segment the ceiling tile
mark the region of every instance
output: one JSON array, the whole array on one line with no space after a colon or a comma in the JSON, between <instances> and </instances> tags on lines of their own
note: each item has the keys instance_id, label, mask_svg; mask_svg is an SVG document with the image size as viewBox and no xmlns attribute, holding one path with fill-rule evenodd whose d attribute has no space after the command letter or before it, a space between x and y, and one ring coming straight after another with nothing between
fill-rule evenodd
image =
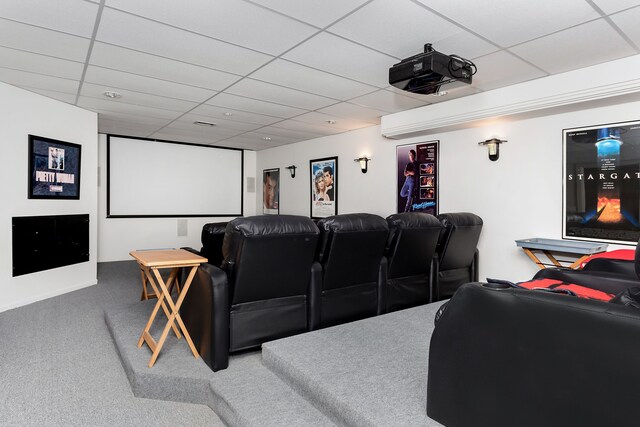
<instances>
[{"instance_id":1,"label":"ceiling tile","mask_svg":"<svg viewBox=\"0 0 640 427\"><path fill-rule=\"evenodd\" d=\"M560 1L554 0L520 1L490 0L468 2L445 0L418 0L426 6L440 13L482 36L499 45L505 47L511 46L599 17L599 13L583 0L566 0Z\"/></svg>"},{"instance_id":2,"label":"ceiling tile","mask_svg":"<svg viewBox=\"0 0 640 427\"><path fill-rule=\"evenodd\" d=\"M220 116L214 117L195 114L193 111L179 118L179 121L188 123L192 125L197 121L202 121L216 124L215 128L230 129L244 131L250 131L258 129L265 125L260 124L238 121L224 119Z\"/></svg>"},{"instance_id":3,"label":"ceiling tile","mask_svg":"<svg viewBox=\"0 0 640 427\"><path fill-rule=\"evenodd\" d=\"M272 146L295 143L304 140L300 138L287 137L276 135L272 133L264 132L260 131L250 132L241 135L241 137L254 140L258 144L262 144Z\"/></svg>"},{"instance_id":4,"label":"ceiling tile","mask_svg":"<svg viewBox=\"0 0 640 427\"><path fill-rule=\"evenodd\" d=\"M198 105L198 103L144 93L123 89L118 89L118 92L123 96L115 101L121 101L130 104L163 109L181 112L185 112L192 109ZM85 82L82 87L81 96L91 97L101 99L106 99L104 96L105 86L93 84Z\"/></svg>"},{"instance_id":5,"label":"ceiling tile","mask_svg":"<svg viewBox=\"0 0 640 427\"><path fill-rule=\"evenodd\" d=\"M182 62L169 59L99 42L95 42L89 64L155 78L215 90L222 90L240 78L236 75Z\"/></svg>"},{"instance_id":6,"label":"ceiling tile","mask_svg":"<svg viewBox=\"0 0 640 427\"><path fill-rule=\"evenodd\" d=\"M217 126L212 127L208 126L195 125L194 122L183 117L168 125L161 130L163 132L180 132L185 135L200 138L207 138L211 140L217 140L224 139L246 133L244 130L225 128Z\"/></svg>"},{"instance_id":7,"label":"ceiling tile","mask_svg":"<svg viewBox=\"0 0 640 427\"><path fill-rule=\"evenodd\" d=\"M626 9L638 6L638 0L593 0L594 3L603 10L606 14L610 14L616 12Z\"/></svg>"},{"instance_id":8,"label":"ceiling tile","mask_svg":"<svg viewBox=\"0 0 640 427\"><path fill-rule=\"evenodd\" d=\"M287 125L291 126L300 125L300 121L313 126L312 128L314 132L326 135L337 133L339 133L345 130L353 130L373 126L373 124L365 121L317 112L311 112L298 116L291 120L275 124L275 126L283 126ZM327 123L329 121L335 121L334 125Z\"/></svg>"},{"instance_id":9,"label":"ceiling tile","mask_svg":"<svg viewBox=\"0 0 640 427\"><path fill-rule=\"evenodd\" d=\"M183 3L175 1L139 0L133 2L129 0L108 0L108 6L145 16L151 19L172 25L234 44L274 55L278 55L315 33L318 29L258 6L243 1L233 0L189 0L188 7Z\"/></svg>"},{"instance_id":10,"label":"ceiling tile","mask_svg":"<svg viewBox=\"0 0 640 427\"><path fill-rule=\"evenodd\" d=\"M160 127L152 125L139 123L129 120L120 120L115 121L107 119L98 119L98 131L101 133L124 135L142 137L146 137L154 132Z\"/></svg>"},{"instance_id":11,"label":"ceiling tile","mask_svg":"<svg viewBox=\"0 0 640 427\"><path fill-rule=\"evenodd\" d=\"M2 67L44 74L59 77L78 80L82 77L83 63L66 60L51 57L9 48L0 47L0 63Z\"/></svg>"},{"instance_id":12,"label":"ceiling tile","mask_svg":"<svg viewBox=\"0 0 640 427\"><path fill-rule=\"evenodd\" d=\"M50 90L34 88L23 86L21 88L26 90L32 92L63 102L70 104L74 104L75 102L76 94L67 93Z\"/></svg>"},{"instance_id":13,"label":"ceiling tile","mask_svg":"<svg viewBox=\"0 0 640 427\"><path fill-rule=\"evenodd\" d=\"M0 17L9 19L84 37L90 38L92 35L98 10L98 5L81 0L59 0L51 1L29 0L22 0L18 1L3 1L0 10Z\"/></svg>"},{"instance_id":14,"label":"ceiling tile","mask_svg":"<svg viewBox=\"0 0 640 427\"><path fill-rule=\"evenodd\" d=\"M220 143L220 141L225 139L221 138L204 135L199 135L187 134L180 130L170 129L166 128L148 135L149 138L171 141L182 142L196 144L202 144L220 146L228 146Z\"/></svg>"},{"instance_id":15,"label":"ceiling tile","mask_svg":"<svg viewBox=\"0 0 640 427\"><path fill-rule=\"evenodd\" d=\"M228 89L226 93L267 101L309 110L313 110L327 106L339 102L336 100L307 93L285 87L251 79L245 78Z\"/></svg>"},{"instance_id":16,"label":"ceiling tile","mask_svg":"<svg viewBox=\"0 0 640 427\"><path fill-rule=\"evenodd\" d=\"M301 65L281 59L277 59L251 74L251 78L285 86L311 93L341 100L345 100L374 91L376 87L368 85Z\"/></svg>"},{"instance_id":17,"label":"ceiling tile","mask_svg":"<svg viewBox=\"0 0 640 427\"><path fill-rule=\"evenodd\" d=\"M376 92L349 100L350 103L356 104L361 106L373 108L392 113L411 109L429 104L427 96L423 101L414 98L408 97L398 93L382 89Z\"/></svg>"},{"instance_id":18,"label":"ceiling tile","mask_svg":"<svg viewBox=\"0 0 640 427\"><path fill-rule=\"evenodd\" d=\"M610 17L615 24L637 45L640 46L640 27L637 22L640 22L640 7L638 7L627 11L615 14Z\"/></svg>"},{"instance_id":19,"label":"ceiling tile","mask_svg":"<svg viewBox=\"0 0 640 427\"><path fill-rule=\"evenodd\" d=\"M321 124L317 124L300 121L297 121L297 116L296 119L285 120L274 124L270 127L276 127L296 131L302 132L313 133L319 135L328 135L340 133L345 131L345 129L335 126L331 126L325 123L325 125ZM298 116L299 117L303 117L306 115Z\"/></svg>"},{"instance_id":20,"label":"ceiling tile","mask_svg":"<svg viewBox=\"0 0 640 427\"><path fill-rule=\"evenodd\" d=\"M388 68L398 62L397 58L391 57L327 33L321 33L300 45L283 56L283 58L318 69L382 88L388 85Z\"/></svg>"},{"instance_id":21,"label":"ceiling tile","mask_svg":"<svg viewBox=\"0 0 640 427\"><path fill-rule=\"evenodd\" d=\"M389 113L389 112L364 107L344 102L339 104L338 104L319 110L319 112L331 115L342 116L356 119L368 122L374 124L380 124L380 117Z\"/></svg>"},{"instance_id":22,"label":"ceiling tile","mask_svg":"<svg viewBox=\"0 0 640 427\"><path fill-rule=\"evenodd\" d=\"M97 36L97 40L168 58L236 74L245 74L250 72L269 61L272 57L264 54L165 25L108 8L104 8Z\"/></svg>"},{"instance_id":23,"label":"ceiling tile","mask_svg":"<svg viewBox=\"0 0 640 427\"><path fill-rule=\"evenodd\" d=\"M102 99L80 96L77 105L80 107L93 111L103 110L106 111L111 111L125 115L128 114L137 115L154 118L169 119L175 119L183 113L172 111L135 105L116 100Z\"/></svg>"},{"instance_id":24,"label":"ceiling tile","mask_svg":"<svg viewBox=\"0 0 640 427\"><path fill-rule=\"evenodd\" d=\"M267 102L238 96L225 93L221 93L209 100L206 104L229 108L237 110L246 111L252 113L284 118L289 118L306 112L306 110L296 108Z\"/></svg>"},{"instance_id":25,"label":"ceiling tile","mask_svg":"<svg viewBox=\"0 0 640 427\"><path fill-rule=\"evenodd\" d=\"M259 132L278 137L282 137L294 139L301 141L313 139L322 136L321 134L292 130L273 126L269 126L260 129Z\"/></svg>"},{"instance_id":26,"label":"ceiling tile","mask_svg":"<svg viewBox=\"0 0 640 427\"><path fill-rule=\"evenodd\" d=\"M475 60L478 71L473 77L473 87L483 90L489 90L522 82L545 76L546 74L522 60L507 52L500 51Z\"/></svg>"},{"instance_id":27,"label":"ceiling tile","mask_svg":"<svg viewBox=\"0 0 640 427\"><path fill-rule=\"evenodd\" d=\"M90 41L87 39L37 27L25 24L17 23L0 18L0 45L7 47L18 49L50 56L82 62L85 62Z\"/></svg>"},{"instance_id":28,"label":"ceiling tile","mask_svg":"<svg viewBox=\"0 0 640 427\"><path fill-rule=\"evenodd\" d=\"M170 123L174 118L165 118L149 117L127 113L122 113L98 109L94 109L91 110L97 112L99 121L102 120L107 120L114 123L120 121L124 123L129 122L133 124L137 124L146 125L158 129Z\"/></svg>"},{"instance_id":29,"label":"ceiling tile","mask_svg":"<svg viewBox=\"0 0 640 427\"><path fill-rule=\"evenodd\" d=\"M603 19L600 19L575 27L511 48L513 52L543 69L552 73L558 73L593 65L635 54L635 50Z\"/></svg>"},{"instance_id":30,"label":"ceiling tile","mask_svg":"<svg viewBox=\"0 0 640 427\"><path fill-rule=\"evenodd\" d=\"M190 112L200 116L210 118L214 122L220 118L231 121L250 124L268 125L282 120L282 118L258 114L227 108L206 104L202 104Z\"/></svg>"},{"instance_id":31,"label":"ceiling tile","mask_svg":"<svg viewBox=\"0 0 640 427\"><path fill-rule=\"evenodd\" d=\"M45 89L69 94L73 94L77 93L79 82L76 80L66 79L29 72L4 68L0 68L0 81L16 86L23 87L29 87L37 89Z\"/></svg>"},{"instance_id":32,"label":"ceiling tile","mask_svg":"<svg viewBox=\"0 0 640 427\"><path fill-rule=\"evenodd\" d=\"M297 0L254 0L251 2L256 3L319 27L324 27L328 25L368 1L369 0L307 0L303 1Z\"/></svg>"},{"instance_id":33,"label":"ceiling tile","mask_svg":"<svg viewBox=\"0 0 640 427\"><path fill-rule=\"evenodd\" d=\"M103 86L105 90L119 88L138 92L163 96L179 99L201 102L213 96L216 92L205 89L166 81L99 67L89 66L85 76L85 81L97 85Z\"/></svg>"},{"instance_id":34,"label":"ceiling tile","mask_svg":"<svg viewBox=\"0 0 640 427\"><path fill-rule=\"evenodd\" d=\"M405 0L399 8L397 0L378 0L368 4L328 29L331 32L399 58L404 58L422 52L424 43L430 42L434 43L439 38L445 38L453 35L461 31L458 27L417 4ZM384 25L372 25L373 22L384 22Z\"/></svg>"}]
</instances>

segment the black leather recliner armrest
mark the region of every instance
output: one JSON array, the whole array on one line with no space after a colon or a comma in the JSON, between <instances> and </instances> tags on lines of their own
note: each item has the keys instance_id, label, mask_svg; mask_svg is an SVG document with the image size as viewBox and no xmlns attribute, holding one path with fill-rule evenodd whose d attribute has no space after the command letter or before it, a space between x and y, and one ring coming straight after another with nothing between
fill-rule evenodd
<instances>
[{"instance_id":1,"label":"black leather recliner armrest","mask_svg":"<svg viewBox=\"0 0 640 427\"><path fill-rule=\"evenodd\" d=\"M431 339L428 370L427 415L449 427L463 426L490 427L509 426L637 426L639 421L633 410L640 398L640 369L636 360L640 350L640 310L608 303L564 295L510 288L494 289L474 283L463 285L450 300L436 326Z\"/></svg>"},{"instance_id":2,"label":"black leather recliner armrest","mask_svg":"<svg viewBox=\"0 0 640 427\"><path fill-rule=\"evenodd\" d=\"M203 256L201 252L193 248L189 247L182 247L179 249L182 249L200 256Z\"/></svg>"}]
</instances>

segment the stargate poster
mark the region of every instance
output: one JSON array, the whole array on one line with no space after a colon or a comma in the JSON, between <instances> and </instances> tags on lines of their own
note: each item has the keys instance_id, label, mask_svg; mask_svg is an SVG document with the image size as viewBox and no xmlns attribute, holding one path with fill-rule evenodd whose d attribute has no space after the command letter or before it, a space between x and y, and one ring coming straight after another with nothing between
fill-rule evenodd
<instances>
[{"instance_id":1,"label":"stargate poster","mask_svg":"<svg viewBox=\"0 0 640 427\"><path fill-rule=\"evenodd\" d=\"M640 238L640 121L636 121L564 130L564 187L563 238L626 244L636 244Z\"/></svg>"}]
</instances>

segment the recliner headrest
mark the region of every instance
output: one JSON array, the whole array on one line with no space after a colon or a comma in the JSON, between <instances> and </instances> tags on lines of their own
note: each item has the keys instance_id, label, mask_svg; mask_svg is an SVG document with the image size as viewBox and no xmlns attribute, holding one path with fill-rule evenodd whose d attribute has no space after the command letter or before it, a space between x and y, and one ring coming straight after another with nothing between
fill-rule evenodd
<instances>
[{"instance_id":1,"label":"recliner headrest","mask_svg":"<svg viewBox=\"0 0 640 427\"><path fill-rule=\"evenodd\" d=\"M387 221L389 228L396 227L406 229L435 227L439 228L443 226L435 216L421 212L405 212L403 213L394 214L387 217Z\"/></svg>"},{"instance_id":2,"label":"recliner headrest","mask_svg":"<svg viewBox=\"0 0 640 427\"><path fill-rule=\"evenodd\" d=\"M264 215L248 217L237 218L228 223L226 232L238 232L246 236L268 235L275 234L319 234L318 228L311 219L302 216L292 215Z\"/></svg>"},{"instance_id":3,"label":"recliner headrest","mask_svg":"<svg viewBox=\"0 0 640 427\"><path fill-rule=\"evenodd\" d=\"M317 227L324 231L343 232L360 231L375 231L388 230L388 226L386 220L378 215L365 213L355 213L351 214L343 214L325 218L319 221Z\"/></svg>"},{"instance_id":4,"label":"recliner headrest","mask_svg":"<svg viewBox=\"0 0 640 427\"><path fill-rule=\"evenodd\" d=\"M203 245L207 245L208 237L214 235L224 235L228 222L217 222L215 223L208 223L203 226L201 234L201 241Z\"/></svg>"},{"instance_id":5,"label":"recliner headrest","mask_svg":"<svg viewBox=\"0 0 640 427\"><path fill-rule=\"evenodd\" d=\"M452 226L466 226L483 225L483 220L478 216L472 213L464 212L458 213L447 213L438 215L437 218L439 219L443 226L447 227Z\"/></svg>"}]
</instances>

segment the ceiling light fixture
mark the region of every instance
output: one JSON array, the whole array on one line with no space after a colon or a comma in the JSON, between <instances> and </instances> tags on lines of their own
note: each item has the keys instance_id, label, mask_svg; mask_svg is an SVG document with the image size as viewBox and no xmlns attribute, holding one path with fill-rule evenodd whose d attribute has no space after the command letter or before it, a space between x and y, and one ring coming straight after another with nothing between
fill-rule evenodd
<instances>
[{"instance_id":1,"label":"ceiling light fixture","mask_svg":"<svg viewBox=\"0 0 640 427\"><path fill-rule=\"evenodd\" d=\"M263 137L263 140L269 141L273 139L270 137Z\"/></svg>"},{"instance_id":2,"label":"ceiling light fixture","mask_svg":"<svg viewBox=\"0 0 640 427\"><path fill-rule=\"evenodd\" d=\"M212 127L217 125L216 124L211 122L201 121L196 121L192 124L203 126L208 126Z\"/></svg>"},{"instance_id":3,"label":"ceiling light fixture","mask_svg":"<svg viewBox=\"0 0 640 427\"><path fill-rule=\"evenodd\" d=\"M234 114L230 112L224 112L223 115L226 116L231 116Z\"/></svg>"},{"instance_id":4,"label":"ceiling light fixture","mask_svg":"<svg viewBox=\"0 0 640 427\"><path fill-rule=\"evenodd\" d=\"M111 91L108 90L103 92L103 95L106 97L114 99L120 98L123 96L119 92Z\"/></svg>"},{"instance_id":5,"label":"ceiling light fixture","mask_svg":"<svg viewBox=\"0 0 640 427\"><path fill-rule=\"evenodd\" d=\"M337 123L337 121L335 120L326 120L325 122L331 125L333 125Z\"/></svg>"}]
</instances>

